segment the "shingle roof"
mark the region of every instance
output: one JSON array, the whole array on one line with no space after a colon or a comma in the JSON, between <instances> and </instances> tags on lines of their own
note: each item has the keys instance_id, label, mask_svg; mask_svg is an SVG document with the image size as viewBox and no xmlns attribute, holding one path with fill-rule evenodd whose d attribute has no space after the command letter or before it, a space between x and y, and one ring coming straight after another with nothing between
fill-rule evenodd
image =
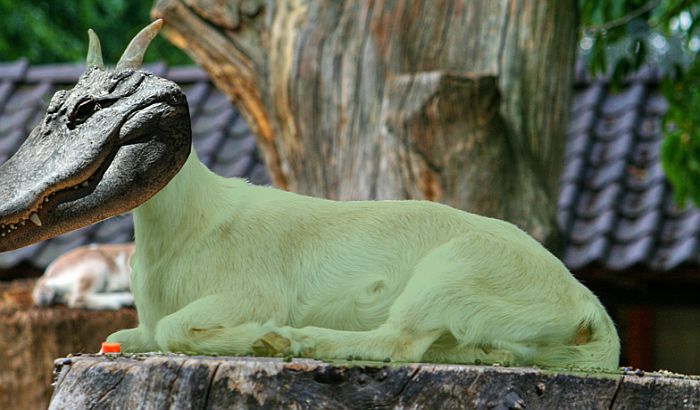
<instances>
[{"instance_id":1,"label":"shingle roof","mask_svg":"<svg viewBox=\"0 0 700 410\"><path fill-rule=\"evenodd\" d=\"M637 266L656 271L667 271L685 264L700 265L698 242L700 235L700 211L692 207L682 210L674 204L672 190L664 176L659 159L659 148L662 137L662 118L668 106L659 89L661 74L657 69L646 68L628 78L619 92L611 92L607 78L590 78L580 65L577 69L574 100L572 104L566 152L559 199L559 221L567 239L563 260L573 271L595 264L614 271L623 270Z\"/></svg>"},{"instance_id":2,"label":"shingle roof","mask_svg":"<svg viewBox=\"0 0 700 410\"><path fill-rule=\"evenodd\" d=\"M658 88L660 73L648 68L628 79L620 92L611 93L607 79L590 77L578 66L559 201L559 220L566 238L564 262L573 270L599 265L614 271L640 266L655 271L667 271L684 264L699 265L700 212L696 209L680 210L672 202L672 192L660 168L658 150L661 137L661 117L668 107ZM178 82L186 93L190 106L194 146L204 163L220 175L246 177L253 183L270 183L255 148L255 142L245 123L226 97L214 88L205 73L194 67L167 67L160 64L145 66L148 70ZM42 117L50 96L58 89L71 87L84 69L79 65L29 66L23 61L0 64L0 164L14 153L32 127ZM24 260L41 267L72 247L93 242L124 242L133 239L131 216L121 216L17 251L0 254L0 268L13 266Z\"/></svg>"}]
</instances>

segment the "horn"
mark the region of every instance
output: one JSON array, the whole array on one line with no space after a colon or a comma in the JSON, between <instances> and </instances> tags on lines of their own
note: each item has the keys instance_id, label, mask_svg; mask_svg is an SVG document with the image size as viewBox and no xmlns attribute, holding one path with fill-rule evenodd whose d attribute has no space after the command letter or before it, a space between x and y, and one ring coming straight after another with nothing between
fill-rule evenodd
<instances>
[{"instance_id":1,"label":"horn","mask_svg":"<svg viewBox=\"0 0 700 410\"><path fill-rule=\"evenodd\" d=\"M104 68L103 60L100 41L96 33L91 29L88 30L89 39L89 43L88 52L86 60L86 64L87 68L93 67Z\"/></svg>"},{"instance_id":2,"label":"horn","mask_svg":"<svg viewBox=\"0 0 700 410\"><path fill-rule=\"evenodd\" d=\"M131 41L125 50L116 66L116 70L129 69L136 69L140 68L145 53L150 43L158 33L163 24L163 19L157 19L138 33Z\"/></svg>"}]
</instances>

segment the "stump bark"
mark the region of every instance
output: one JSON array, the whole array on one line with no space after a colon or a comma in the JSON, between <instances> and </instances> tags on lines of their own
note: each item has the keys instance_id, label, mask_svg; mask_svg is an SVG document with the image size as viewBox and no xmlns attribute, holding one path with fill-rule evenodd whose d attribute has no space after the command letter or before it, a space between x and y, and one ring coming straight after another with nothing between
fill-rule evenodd
<instances>
[{"instance_id":1,"label":"stump bark","mask_svg":"<svg viewBox=\"0 0 700 410\"><path fill-rule=\"evenodd\" d=\"M7 283L0 283L0 409L27 410L43 409L48 406L52 391L51 387L53 362L55 358L73 353L98 351L101 343L110 333L123 328L134 327L136 323L136 315L134 309L124 309L117 311L88 311L57 306L50 308L37 308L32 306L31 295L35 280L19 280Z\"/></svg>"},{"instance_id":2,"label":"stump bark","mask_svg":"<svg viewBox=\"0 0 700 410\"><path fill-rule=\"evenodd\" d=\"M678 375L609 373L605 374L560 373L529 368L506 368L483 366L349 362L334 364L305 359L295 359L290 362L275 358L211 357L168 355L115 356L109 355L56 360L57 384L49 409L118 408L179 408L216 409L239 408L320 408L343 409L394 408L442 408L539 409L698 408L700 404L700 378Z\"/></svg>"}]
</instances>

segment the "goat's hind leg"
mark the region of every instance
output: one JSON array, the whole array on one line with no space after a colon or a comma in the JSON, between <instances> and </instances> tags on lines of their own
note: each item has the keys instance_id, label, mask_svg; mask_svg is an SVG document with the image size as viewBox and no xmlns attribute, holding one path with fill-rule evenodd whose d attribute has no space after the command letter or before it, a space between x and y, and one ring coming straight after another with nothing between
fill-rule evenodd
<instances>
[{"instance_id":1,"label":"goat's hind leg","mask_svg":"<svg viewBox=\"0 0 700 410\"><path fill-rule=\"evenodd\" d=\"M526 309L509 302L507 286L527 286L513 283L513 257L503 244L473 235L467 234L451 240L433 249L415 266L413 274L402 292L392 305L386 322L377 329L366 331L345 331L314 327L296 328L283 327L274 333L265 335L255 346L266 346L270 352L324 358L345 358L351 355L373 360L418 361L424 360L473 363L474 361L524 363L530 354L528 347L520 343L523 333L533 332L528 319L536 313L537 306ZM444 341L452 339L451 343L444 345Z\"/></svg>"},{"instance_id":2,"label":"goat's hind leg","mask_svg":"<svg viewBox=\"0 0 700 410\"><path fill-rule=\"evenodd\" d=\"M464 266L453 257L455 250L449 241L429 253L415 268L413 274L402 292L392 304L386 322L374 330L360 331L339 330L309 326L302 328L283 327L262 337L255 345L259 353L272 354L289 354L309 357L342 359L351 356L371 360L383 360L387 358L396 361L414 362L420 361L431 346L450 332L450 324L456 320L467 320L469 311L456 311L450 305L455 296L455 276L464 275Z\"/></svg>"},{"instance_id":3,"label":"goat's hind leg","mask_svg":"<svg viewBox=\"0 0 700 410\"><path fill-rule=\"evenodd\" d=\"M408 291L404 290L390 310L388 320L376 329L361 331L341 330L309 326L301 328L280 327L264 335L254 345L255 353L259 355L289 355L327 359L343 359L350 357L380 361L387 359L403 362L418 362L433 343L448 330L443 323L425 314L435 302L432 298L423 298Z\"/></svg>"},{"instance_id":4,"label":"goat's hind leg","mask_svg":"<svg viewBox=\"0 0 700 410\"><path fill-rule=\"evenodd\" d=\"M161 319L156 326L155 333L156 342L162 351L216 355L238 355L252 353L252 343L275 328L271 325L253 321L245 315L245 311L240 305L240 298L224 294L217 294L208 296L194 301L183 308Z\"/></svg>"},{"instance_id":5,"label":"goat's hind leg","mask_svg":"<svg viewBox=\"0 0 700 410\"><path fill-rule=\"evenodd\" d=\"M418 362L428 347L439 337L440 332L435 330L418 332L408 329L401 329L385 324L376 329L367 331L352 331L323 328L309 326L302 328L280 327L267 333L253 344L254 354L261 356L271 356L290 355L326 359L342 359L353 357L368 360L381 361L387 359L404 362Z\"/></svg>"}]
</instances>

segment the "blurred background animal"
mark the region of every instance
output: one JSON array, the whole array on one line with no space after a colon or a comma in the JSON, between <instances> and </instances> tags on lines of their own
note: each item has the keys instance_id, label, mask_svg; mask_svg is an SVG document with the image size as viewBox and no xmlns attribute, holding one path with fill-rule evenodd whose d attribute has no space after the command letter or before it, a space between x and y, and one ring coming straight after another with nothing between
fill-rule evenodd
<instances>
[{"instance_id":1,"label":"blurred background animal","mask_svg":"<svg viewBox=\"0 0 700 410\"><path fill-rule=\"evenodd\" d=\"M58 303L67 305L72 308L81 308L97 310L115 310L125 306L133 306L133 297L130 291L130 278L131 272L130 261L134 251L134 243L124 244L95 244L76 248L60 256L48 266L42 277L38 280L32 294L35 305L42 307Z\"/></svg>"}]
</instances>

